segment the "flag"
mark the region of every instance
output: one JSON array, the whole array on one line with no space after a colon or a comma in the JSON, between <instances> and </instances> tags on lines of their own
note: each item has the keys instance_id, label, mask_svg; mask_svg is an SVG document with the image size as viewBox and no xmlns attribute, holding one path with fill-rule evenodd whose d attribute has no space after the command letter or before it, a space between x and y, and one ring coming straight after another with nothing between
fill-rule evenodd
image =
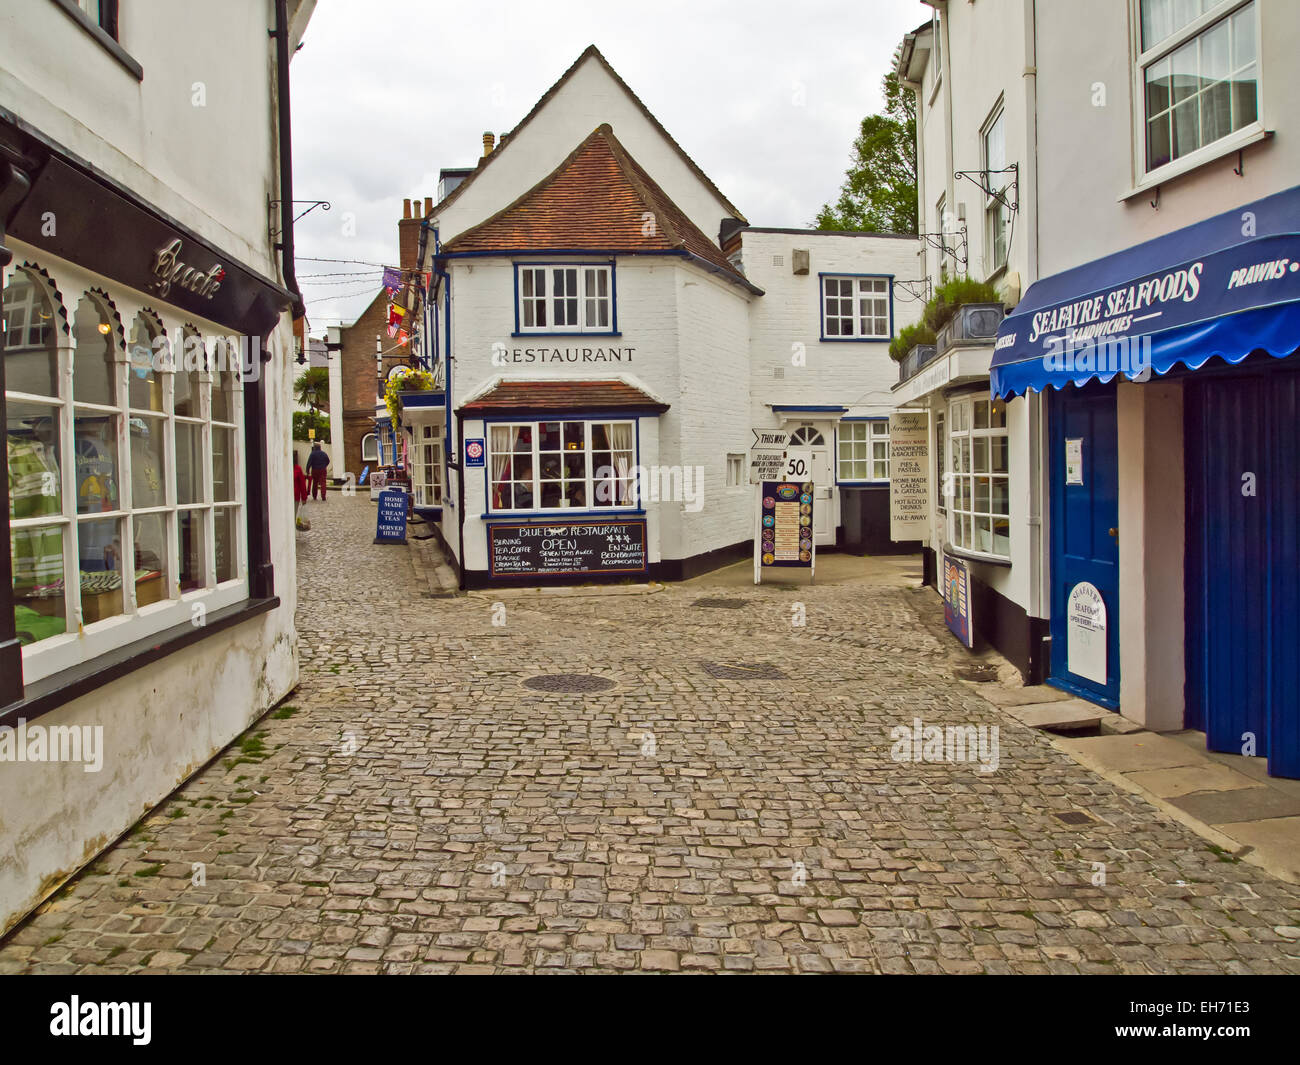
<instances>
[{"instance_id":1,"label":"flag","mask_svg":"<svg viewBox=\"0 0 1300 1065\"><path fill-rule=\"evenodd\" d=\"M383 271L383 285L390 293L398 291L402 286L402 274L400 270L390 267L385 267Z\"/></svg>"}]
</instances>

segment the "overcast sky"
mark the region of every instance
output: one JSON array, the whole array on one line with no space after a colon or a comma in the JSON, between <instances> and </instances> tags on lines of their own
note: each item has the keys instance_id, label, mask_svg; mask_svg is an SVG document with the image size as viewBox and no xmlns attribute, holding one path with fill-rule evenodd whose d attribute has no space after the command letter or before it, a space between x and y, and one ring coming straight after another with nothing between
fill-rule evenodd
<instances>
[{"instance_id":1,"label":"overcast sky","mask_svg":"<svg viewBox=\"0 0 1300 1065\"><path fill-rule=\"evenodd\" d=\"M808 226L822 204L836 198L860 118L881 109L880 82L903 35L926 20L930 10L917 0L747 0L661 0L657 3L475 0L459 4L428 1L385 5L362 0L320 0L292 65L294 196L300 200L328 199L333 209L309 213L296 225L297 267L313 335L322 336L326 324L355 319L379 285L376 263L395 263L402 198L435 196L439 168L474 165L482 150L483 131L509 132L588 45L594 43L665 128L755 226ZM308 257L362 262L315 262Z\"/></svg>"}]
</instances>

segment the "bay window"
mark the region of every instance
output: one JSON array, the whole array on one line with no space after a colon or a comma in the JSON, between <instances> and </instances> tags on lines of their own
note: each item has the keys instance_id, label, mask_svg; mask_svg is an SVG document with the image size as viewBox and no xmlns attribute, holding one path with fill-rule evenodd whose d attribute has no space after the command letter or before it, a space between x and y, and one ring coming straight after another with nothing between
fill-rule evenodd
<instances>
[{"instance_id":1,"label":"bay window","mask_svg":"<svg viewBox=\"0 0 1300 1065\"><path fill-rule=\"evenodd\" d=\"M413 474L414 504L419 507L432 507L441 506L443 501L442 440L440 427L433 425L415 426L416 441L414 453Z\"/></svg>"},{"instance_id":2,"label":"bay window","mask_svg":"<svg viewBox=\"0 0 1300 1065\"><path fill-rule=\"evenodd\" d=\"M614 333L613 266L587 264L563 265L517 265L517 331L533 333Z\"/></svg>"},{"instance_id":3,"label":"bay window","mask_svg":"<svg viewBox=\"0 0 1300 1065\"><path fill-rule=\"evenodd\" d=\"M192 602L221 607L246 597L241 443L242 403L238 354L219 339L210 350L193 326L181 333L183 351L173 351L158 315L141 308L126 328L110 297L98 288L82 293L68 316L49 277L25 266L9 272L3 291L6 441L13 612L27 681L31 682L167 627L192 620Z\"/></svg>"},{"instance_id":4,"label":"bay window","mask_svg":"<svg viewBox=\"0 0 1300 1065\"><path fill-rule=\"evenodd\" d=\"M634 472L635 458L635 429L632 421L598 421L560 420L490 425L489 435L490 511L541 511L575 509L625 508L637 506Z\"/></svg>"},{"instance_id":5,"label":"bay window","mask_svg":"<svg viewBox=\"0 0 1300 1065\"><path fill-rule=\"evenodd\" d=\"M1005 401L975 396L954 400L949 407L948 418L950 471L944 485L949 521L949 539L953 547L1001 559L1009 559L1009 454Z\"/></svg>"}]
</instances>

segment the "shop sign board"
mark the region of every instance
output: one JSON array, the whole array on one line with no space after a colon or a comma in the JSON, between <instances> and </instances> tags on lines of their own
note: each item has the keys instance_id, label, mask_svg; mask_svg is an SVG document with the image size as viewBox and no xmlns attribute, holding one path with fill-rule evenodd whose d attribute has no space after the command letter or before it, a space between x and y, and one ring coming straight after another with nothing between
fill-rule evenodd
<instances>
[{"instance_id":1,"label":"shop sign board","mask_svg":"<svg viewBox=\"0 0 1300 1065\"><path fill-rule=\"evenodd\" d=\"M485 441L481 438L466 439L465 446L465 465L469 468L481 468L485 466Z\"/></svg>"},{"instance_id":2,"label":"shop sign board","mask_svg":"<svg viewBox=\"0 0 1300 1065\"><path fill-rule=\"evenodd\" d=\"M1107 611L1101 592L1090 582L1080 582L1071 589L1067 602L1066 618L1067 638L1067 668L1069 672L1103 686L1107 684Z\"/></svg>"},{"instance_id":3,"label":"shop sign board","mask_svg":"<svg viewBox=\"0 0 1300 1065\"><path fill-rule=\"evenodd\" d=\"M973 646L973 629L971 621L969 568L965 562L944 552L943 557L943 589L945 621L948 627L968 649Z\"/></svg>"},{"instance_id":4,"label":"shop sign board","mask_svg":"<svg viewBox=\"0 0 1300 1065\"><path fill-rule=\"evenodd\" d=\"M488 526L489 568L492 577L542 577L590 574L643 573L647 570L647 539L645 518L614 521L587 521L546 524L534 523L494 523Z\"/></svg>"},{"instance_id":5,"label":"shop sign board","mask_svg":"<svg viewBox=\"0 0 1300 1065\"><path fill-rule=\"evenodd\" d=\"M892 541L925 539L929 534L931 465L929 458L929 412L892 412L889 419L890 535Z\"/></svg>"},{"instance_id":6,"label":"shop sign board","mask_svg":"<svg viewBox=\"0 0 1300 1065\"><path fill-rule=\"evenodd\" d=\"M387 488L379 492L375 544L406 544L407 493L397 488Z\"/></svg>"},{"instance_id":7,"label":"shop sign board","mask_svg":"<svg viewBox=\"0 0 1300 1065\"><path fill-rule=\"evenodd\" d=\"M761 580L761 570L774 567L814 568L815 552L813 533L814 487L812 481L771 481L762 483L759 495L759 535L756 545L756 570Z\"/></svg>"}]
</instances>

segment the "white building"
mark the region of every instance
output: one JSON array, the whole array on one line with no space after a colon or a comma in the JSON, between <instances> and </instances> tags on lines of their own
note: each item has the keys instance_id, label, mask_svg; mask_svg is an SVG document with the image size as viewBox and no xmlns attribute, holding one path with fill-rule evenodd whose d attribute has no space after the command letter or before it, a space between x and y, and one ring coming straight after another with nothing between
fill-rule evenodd
<instances>
[{"instance_id":1,"label":"white building","mask_svg":"<svg viewBox=\"0 0 1300 1065\"><path fill-rule=\"evenodd\" d=\"M230 742L297 682L294 551L289 453L293 348L289 308L301 303L272 239L292 255L291 211L268 212L267 199L290 201L286 71L314 4L310 1L211 6L132 0L119 27L116 2L60 2L8 5L0 13L0 258L4 323L0 333L0 407L6 427L8 476L0 509L10 547L0 559L0 746L0 932L8 928Z\"/></svg>"},{"instance_id":2,"label":"white building","mask_svg":"<svg viewBox=\"0 0 1300 1065\"><path fill-rule=\"evenodd\" d=\"M1006 536L992 553L956 543L952 497L937 513L932 550L970 561L976 627L1027 674L1117 710L1153 729L1202 728L1212 750L1267 756L1270 773L1300 777L1300 729L1294 601L1300 588L1296 347L1300 346L1299 149L1292 103L1298 86L1288 47L1300 30L1300 10L1283 0L1112 0L1089 5L983 0L978 4L935 2L933 19L905 40L898 70L917 92L923 226L967 255L966 270L1000 284L1010 312L995 343L941 356L897 387L900 402L931 410L951 481L983 473L957 468L956 411L966 400L1006 411L968 435L1007 456ZM929 270L937 273L940 252L927 250ZM975 171L982 189L956 173Z\"/></svg>"},{"instance_id":3,"label":"white building","mask_svg":"<svg viewBox=\"0 0 1300 1065\"><path fill-rule=\"evenodd\" d=\"M429 212L423 267L434 273L427 323L445 372L445 392L404 400L403 423L418 443L441 436L449 458L437 526L467 585L536 578L683 577L750 554L754 536L754 496L746 468L753 427L787 428L814 453L816 542L827 547L843 537L845 499L859 531L863 511L887 507L887 419L893 366L886 351L894 330L914 318L917 304L895 299L894 280L913 277L915 238L754 229L671 137L592 46L498 145L487 135L485 157ZM564 563L540 542L577 551Z\"/></svg>"}]
</instances>

